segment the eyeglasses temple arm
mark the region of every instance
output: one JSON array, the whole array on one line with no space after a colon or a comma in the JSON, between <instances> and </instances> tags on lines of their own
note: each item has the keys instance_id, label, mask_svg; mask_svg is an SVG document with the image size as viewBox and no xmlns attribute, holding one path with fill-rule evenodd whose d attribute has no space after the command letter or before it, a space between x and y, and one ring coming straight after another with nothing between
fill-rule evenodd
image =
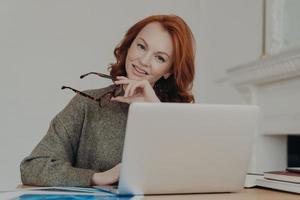
<instances>
[{"instance_id":1,"label":"eyeglasses temple arm","mask_svg":"<svg viewBox=\"0 0 300 200\"><path fill-rule=\"evenodd\" d=\"M98 102L99 100L94 97L91 96L83 92L77 90L73 88L67 86L63 86L61 87L62 91L64 89L69 89L75 92L76 93L88 98L89 98Z\"/></svg>"},{"instance_id":2,"label":"eyeglasses temple arm","mask_svg":"<svg viewBox=\"0 0 300 200\"><path fill-rule=\"evenodd\" d=\"M115 78L109 75L104 74L95 72L89 72L89 73L81 75L80 77L81 79L87 76L88 75L93 74L97 75L101 77L110 79L114 81L117 80Z\"/></svg>"}]
</instances>

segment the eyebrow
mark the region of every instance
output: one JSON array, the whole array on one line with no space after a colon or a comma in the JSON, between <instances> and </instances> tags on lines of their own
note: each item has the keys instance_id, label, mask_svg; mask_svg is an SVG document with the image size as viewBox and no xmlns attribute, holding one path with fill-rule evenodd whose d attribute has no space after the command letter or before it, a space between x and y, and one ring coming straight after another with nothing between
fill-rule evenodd
<instances>
[{"instance_id":1,"label":"eyebrow","mask_svg":"<svg viewBox=\"0 0 300 200\"><path fill-rule=\"evenodd\" d=\"M156 53L165 54L168 58L169 60L171 58L170 55L169 55L165 52L161 51L159 51ZM139 37L136 39L139 39L143 41L146 45L148 48L148 44L143 38Z\"/></svg>"}]
</instances>

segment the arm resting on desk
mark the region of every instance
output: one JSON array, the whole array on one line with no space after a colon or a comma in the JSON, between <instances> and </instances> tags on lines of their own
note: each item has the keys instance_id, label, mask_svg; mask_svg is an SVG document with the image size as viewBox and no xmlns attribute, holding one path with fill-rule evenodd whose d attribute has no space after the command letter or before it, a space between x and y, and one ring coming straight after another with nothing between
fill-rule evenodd
<instances>
[{"instance_id":1,"label":"arm resting on desk","mask_svg":"<svg viewBox=\"0 0 300 200\"><path fill-rule=\"evenodd\" d=\"M29 185L48 186L90 186L92 176L95 172L94 170L75 168L73 165L76 159L76 154L80 137L82 126L84 119L84 105L78 101L79 96L75 96L67 106L51 121L49 129L46 135L36 147L31 154L23 160L20 167L21 173L21 177L23 184Z\"/></svg>"}]
</instances>

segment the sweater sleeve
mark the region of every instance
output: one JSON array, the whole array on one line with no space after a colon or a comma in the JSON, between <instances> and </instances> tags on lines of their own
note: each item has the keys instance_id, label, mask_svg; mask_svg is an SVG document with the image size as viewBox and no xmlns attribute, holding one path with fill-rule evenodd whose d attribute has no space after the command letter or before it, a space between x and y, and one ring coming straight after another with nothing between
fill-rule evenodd
<instances>
[{"instance_id":1,"label":"sweater sleeve","mask_svg":"<svg viewBox=\"0 0 300 200\"><path fill-rule=\"evenodd\" d=\"M76 154L85 117L85 103L79 95L76 95L70 102L51 122L47 133L37 146L34 149L31 154L22 161L20 166L22 183L27 185L50 186L81 186L83 187L91 185L91 181L92 175L96 172L93 170L73 167L76 160Z\"/></svg>"}]
</instances>

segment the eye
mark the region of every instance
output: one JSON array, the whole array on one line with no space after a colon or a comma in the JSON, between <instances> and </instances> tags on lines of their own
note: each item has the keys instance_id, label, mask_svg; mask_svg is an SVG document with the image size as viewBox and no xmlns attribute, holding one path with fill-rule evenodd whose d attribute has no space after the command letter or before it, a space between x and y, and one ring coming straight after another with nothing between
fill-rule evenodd
<instances>
[{"instance_id":1,"label":"eye","mask_svg":"<svg viewBox=\"0 0 300 200\"><path fill-rule=\"evenodd\" d=\"M139 49L144 50L146 49L144 45L140 43L138 43L137 46Z\"/></svg>"},{"instance_id":2,"label":"eye","mask_svg":"<svg viewBox=\"0 0 300 200\"><path fill-rule=\"evenodd\" d=\"M156 59L157 59L159 63L163 63L167 61L163 58L163 57L158 55L157 57L156 55Z\"/></svg>"}]
</instances>

